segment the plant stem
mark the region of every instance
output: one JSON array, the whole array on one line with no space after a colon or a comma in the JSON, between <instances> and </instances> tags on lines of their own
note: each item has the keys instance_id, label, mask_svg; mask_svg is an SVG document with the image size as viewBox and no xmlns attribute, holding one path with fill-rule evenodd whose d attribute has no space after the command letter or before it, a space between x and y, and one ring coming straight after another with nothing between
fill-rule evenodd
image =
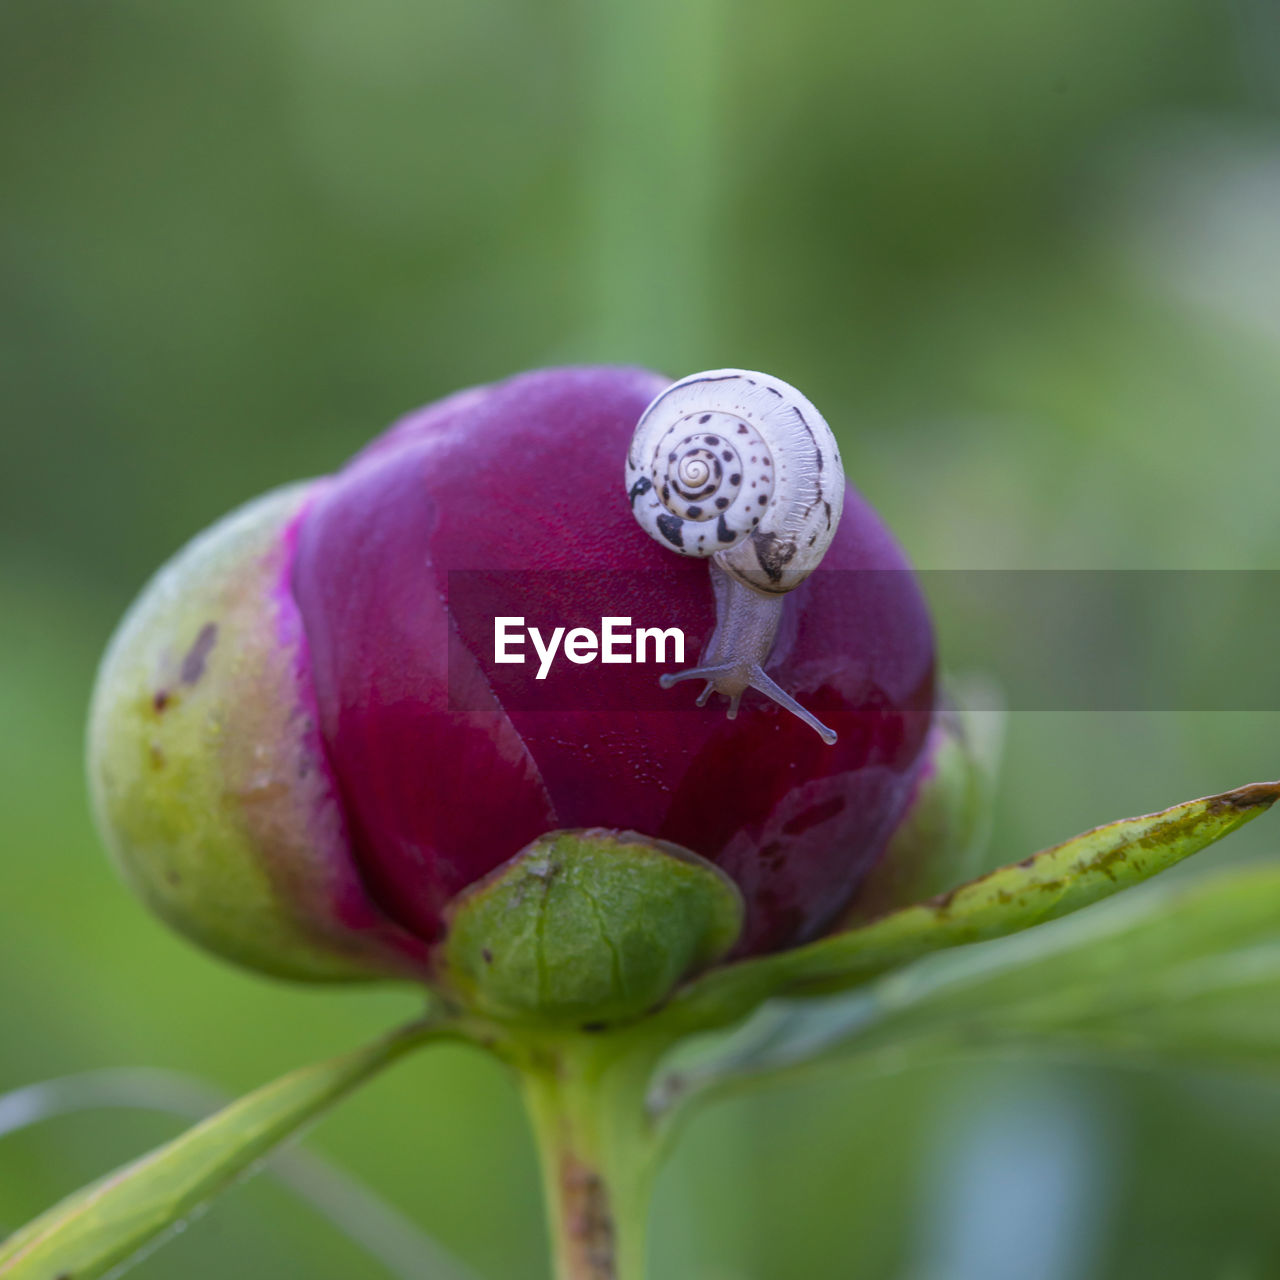
<instances>
[{"instance_id":1,"label":"plant stem","mask_svg":"<svg viewBox=\"0 0 1280 1280\"><path fill-rule=\"evenodd\" d=\"M725 0L652 0L640 5L621 0L575 0L581 71L582 132L578 142L584 197L584 242L578 257L588 265L582 339L592 358L683 368L691 353L703 349L720 334L714 288L723 227L717 216L726 155L725 49L732 36L732 10Z\"/></svg>"},{"instance_id":2,"label":"plant stem","mask_svg":"<svg viewBox=\"0 0 1280 1280\"><path fill-rule=\"evenodd\" d=\"M518 1066L529 1115L540 1152L557 1280L644 1280L646 1236L650 1193L658 1157L658 1139L645 1111L645 1092L660 1046L603 1035L572 1034L541 1042Z\"/></svg>"}]
</instances>

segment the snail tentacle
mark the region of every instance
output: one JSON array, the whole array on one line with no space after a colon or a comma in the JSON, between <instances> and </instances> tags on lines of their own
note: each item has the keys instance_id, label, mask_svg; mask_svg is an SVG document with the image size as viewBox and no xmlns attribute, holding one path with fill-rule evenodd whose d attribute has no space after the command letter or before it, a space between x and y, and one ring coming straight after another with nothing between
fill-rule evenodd
<instances>
[{"instance_id":1,"label":"snail tentacle","mask_svg":"<svg viewBox=\"0 0 1280 1280\"><path fill-rule=\"evenodd\" d=\"M718 666L690 668L680 672L665 674L658 679L664 690L688 679L703 679L707 682L696 700L696 705L704 707L713 692L722 692L729 700L726 717L735 720L744 691L748 687L753 688L796 716L812 728L830 745L837 741L837 734L799 703L766 674L761 667L754 665L747 670L743 683L739 684L739 668L733 664L723 664ZM724 681L731 682L731 690L721 686Z\"/></svg>"}]
</instances>

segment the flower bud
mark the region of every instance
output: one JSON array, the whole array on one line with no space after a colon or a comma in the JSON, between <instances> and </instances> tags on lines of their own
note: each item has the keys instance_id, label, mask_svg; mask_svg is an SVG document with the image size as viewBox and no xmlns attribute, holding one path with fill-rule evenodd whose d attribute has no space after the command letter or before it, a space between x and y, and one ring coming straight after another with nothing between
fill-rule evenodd
<instances>
[{"instance_id":1,"label":"flower bud","mask_svg":"<svg viewBox=\"0 0 1280 1280\"><path fill-rule=\"evenodd\" d=\"M90 731L90 769L100 824L127 878L162 916L211 949L267 971L313 979L404 975L440 980L443 942L481 882L550 832L597 828L638 833L687 874L686 850L736 886L744 913L734 955L759 954L817 938L843 916L906 814L926 762L933 713L934 645L927 611L903 557L874 512L850 487L837 533L821 567L789 594L769 673L839 734L830 747L797 718L751 692L735 720L713 707L696 708L690 687L661 691L654 664L588 662L537 684L535 669L493 666L493 616L622 617L684 629L695 655L716 624L706 564L667 553L633 521L620 475L634 424L665 380L638 369L546 370L458 394L402 420L332 477L265 497L199 538L153 581L122 625L100 673ZM645 999L723 951L724 927L700 918L701 940L685 944L681 960L635 980ZM505 977L498 1004L519 1005Z\"/></svg>"}]
</instances>

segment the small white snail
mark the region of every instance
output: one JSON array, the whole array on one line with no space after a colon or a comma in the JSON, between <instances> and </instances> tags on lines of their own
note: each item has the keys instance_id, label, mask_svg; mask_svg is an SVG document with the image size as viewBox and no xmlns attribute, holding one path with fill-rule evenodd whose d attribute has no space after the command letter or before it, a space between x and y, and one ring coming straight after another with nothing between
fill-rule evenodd
<instances>
[{"instance_id":1,"label":"small white snail","mask_svg":"<svg viewBox=\"0 0 1280 1280\"><path fill-rule=\"evenodd\" d=\"M785 382L762 373L726 369L692 374L659 393L640 418L626 460L626 490L636 519L659 543L683 555L709 558L717 624L698 667L660 677L663 688L694 677L708 682L696 702L704 706L713 690L729 698L728 717L734 718L745 689L753 687L813 727L829 745L837 736L765 674L786 596L818 565L832 540L842 512L845 479L836 442L825 420L805 397Z\"/></svg>"}]
</instances>

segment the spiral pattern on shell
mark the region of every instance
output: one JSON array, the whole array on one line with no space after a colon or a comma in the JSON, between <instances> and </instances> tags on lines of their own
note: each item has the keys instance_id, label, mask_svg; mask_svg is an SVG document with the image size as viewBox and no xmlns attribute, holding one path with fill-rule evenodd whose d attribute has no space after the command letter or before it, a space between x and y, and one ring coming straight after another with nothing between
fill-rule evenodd
<instances>
[{"instance_id":1,"label":"spiral pattern on shell","mask_svg":"<svg viewBox=\"0 0 1280 1280\"><path fill-rule=\"evenodd\" d=\"M843 504L844 478L837 445L823 417L795 388L768 375L742 370L722 370L691 375L663 391L648 407L639 422L627 457L626 488L637 521L659 542L684 556L715 557L724 569L756 589L774 594L792 589L817 565L834 535Z\"/></svg>"}]
</instances>

